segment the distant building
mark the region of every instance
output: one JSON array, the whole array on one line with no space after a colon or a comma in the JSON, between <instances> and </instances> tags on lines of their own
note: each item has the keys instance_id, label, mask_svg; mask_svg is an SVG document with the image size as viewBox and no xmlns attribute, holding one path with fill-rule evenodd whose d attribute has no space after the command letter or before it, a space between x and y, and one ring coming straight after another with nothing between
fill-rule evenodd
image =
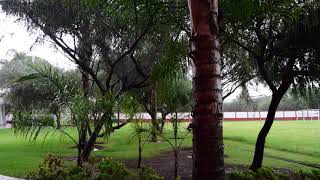
<instances>
[{"instance_id":1,"label":"distant building","mask_svg":"<svg viewBox=\"0 0 320 180\"><path fill-rule=\"evenodd\" d=\"M0 89L0 127L2 126L6 126L7 124L6 111L5 107L6 109L6 103L4 99L5 95L9 92L9 89Z\"/></svg>"},{"instance_id":2,"label":"distant building","mask_svg":"<svg viewBox=\"0 0 320 180\"><path fill-rule=\"evenodd\" d=\"M5 110L5 103L3 98L1 96L0 98L0 126L5 126L7 124Z\"/></svg>"}]
</instances>

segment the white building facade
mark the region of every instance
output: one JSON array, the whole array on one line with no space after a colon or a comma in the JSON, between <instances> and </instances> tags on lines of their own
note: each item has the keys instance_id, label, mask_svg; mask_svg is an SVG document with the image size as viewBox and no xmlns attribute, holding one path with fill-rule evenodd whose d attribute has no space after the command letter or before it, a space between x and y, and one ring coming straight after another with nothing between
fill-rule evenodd
<instances>
[{"instance_id":1,"label":"white building facade","mask_svg":"<svg viewBox=\"0 0 320 180\"><path fill-rule=\"evenodd\" d=\"M0 97L0 126L5 126L6 124L6 120L5 107L5 103L2 97Z\"/></svg>"}]
</instances>

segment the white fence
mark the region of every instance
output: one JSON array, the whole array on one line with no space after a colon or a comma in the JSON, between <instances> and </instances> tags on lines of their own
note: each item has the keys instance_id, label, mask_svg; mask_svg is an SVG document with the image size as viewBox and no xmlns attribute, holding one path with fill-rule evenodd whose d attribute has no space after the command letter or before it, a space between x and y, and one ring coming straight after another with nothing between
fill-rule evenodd
<instances>
[{"instance_id":1,"label":"white fence","mask_svg":"<svg viewBox=\"0 0 320 180\"><path fill-rule=\"evenodd\" d=\"M305 109L307 110L289 111L277 111L275 115L275 119L278 120L319 120L320 118L320 114L319 109ZM225 112L223 113L224 117L224 120L264 120L267 116L268 111L264 111L260 112ZM182 113L178 113L178 118L184 120L188 120L189 122L192 118L191 112L180 112ZM151 116L147 113L139 113L134 117L145 120L150 120ZM129 118L125 115L120 113L120 119L126 119ZM161 118L161 113L157 113L157 118ZM172 115L168 115L165 119L170 119ZM118 119L117 115L115 115L117 119Z\"/></svg>"},{"instance_id":2,"label":"white fence","mask_svg":"<svg viewBox=\"0 0 320 180\"><path fill-rule=\"evenodd\" d=\"M308 110L288 111L277 111L275 117L276 120L319 120L320 118L320 114L319 109L306 109ZM268 112L265 111L261 112L224 112L224 120L227 121L236 121L257 120L263 120L267 117L267 113ZM12 116L10 115L6 117L5 114L4 107L0 105L0 126L6 125L6 119L11 121ZM192 120L192 116L190 112L182 112L178 113L178 119L185 121L191 122ZM137 113L134 118L137 119L147 120L151 120L151 116L147 113ZM115 120L119 119L120 120L124 120L129 118L128 116L122 113L119 114L119 118L117 113L115 113ZM157 113L157 118L160 119L161 117L161 113ZM165 119L170 119L172 115L168 115Z\"/></svg>"},{"instance_id":3,"label":"white fence","mask_svg":"<svg viewBox=\"0 0 320 180\"><path fill-rule=\"evenodd\" d=\"M307 110L289 111L277 111L275 115L275 119L286 120L319 120L320 118L320 114L319 109L305 109ZM267 116L268 111L264 111L262 112L224 112L224 118L227 119L265 119Z\"/></svg>"}]
</instances>

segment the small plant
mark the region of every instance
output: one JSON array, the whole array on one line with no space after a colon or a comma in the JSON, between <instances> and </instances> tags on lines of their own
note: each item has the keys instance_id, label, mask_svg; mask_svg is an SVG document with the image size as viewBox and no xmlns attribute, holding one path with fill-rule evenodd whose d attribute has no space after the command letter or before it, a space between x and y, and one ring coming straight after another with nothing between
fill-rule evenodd
<instances>
[{"instance_id":1,"label":"small plant","mask_svg":"<svg viewBox=\"0 0 320 180\"><path fill-rule=\"evenodd\" d=\"M138 175L137 180L163 180L164 178L159 176L152 168L145 167L141 167L138 173Z\"/></svg>"},{"instance_id":2,"label":"small plant","mask_svg":"<svg viewBox=\"0 0 320 180\"><path fill-rule=\"evenodd\" d=\"M253 180L254 178L252 174L250 173L234 172L227 174L227 180Z\"/></svg>"},{"instance_id":3,"label":"small plant","mask_svg":"<svg viewBox=\"0 0 320 180\"><path fill-rule=\"evenodd\" d=\"M49 154L44 158L44 162L39 167L39 171L30 173L26 178L26 179L31 180L85 180L90 178L91 174L90 170L86 168L79 167L77 166L73 166L69 167L64 165L62 157L58 156L51 155Z\"/></svg>"},{"instance_id":4,"label":"small plant","mask_svg":"<svg viewBox=\"0 0 320 180\"><path fill-rule=\"evenodd\" d=\"M165 140L170 146L172 149L174 153L174 178L177 179L178 177L178 171L179 165L178 161L179 155L181 148L182 145L187 136L189 135L190 131L188 131L181 137L179 137L180 123L178 116L178 113L177 112L171 114L171 118L170 120L173 130L173 137L171 138L169 138L161 134L158 135ZM173 139L173 143L171 140L169 139Z\"/></svg>"},{"instance_id":5,"label":"small plant","mask_svg":"<svg viewBox=\"0 0 320 180\"><path fill-rule=\"evenodd\" d=\"M296 175L298 179L305 180L320 180L320 170L312 170L311 172L309 171L300 170L294 174Z\"/></svg>"},{"instance_id":6,"label":"small plant","mask_svg":"<svg viewBox=\"0 0 320 180\"><path fill-rule=\"evenodd\" d=\"M133 133L132 134L132 138L136 138L138 141L138 159L137 168L140 168L141 166L142 157L142 153L144 146L149 139L151 135L151 131L146 124L146 123L143 122L143 120L136 119L138 120L134 120L132 124ZM146 133L148 133L147 137L144 140L143 138Z\"/></svg>"},{"instance_id":7,"label":"small plant","mask_svg":"<svg viewBox=\"0 0 320 180\"><path fill-rule=\"evenodd\" d=\"M285 178L284 176L280 176L276 175L273 169L264 167L259 169L255 172L251 171L241 172L234 172L227 174L227 179L230 180L276 180L278 176L278 179Z\"/></svg>"},{"instance_id":8,"label":"small plant","mask_svg":"<svg viewBox=\"0 0 320 180\"><path fill-rule=\"evenodd\" d=\"M289 175L285 173L282 173L278 175L278 179L281 180L290 180L290 179Z\"/></svg>"},{"instance_id":9,"label":"small plant","mask_svg":"<svg viewBox=\"0 0 320 180\"><path fill-rule=\"evenodd\" d=\"M119 162L111 160L106 160L108 161L102 161L98 166L98 174L96 178L96 180L134 180L135 178L134 174L132 173L124 167L124 165Z\"/></svg>"},{"instance_id":10,"label":"small plant","mask_svg":"<svg viewBox=\"0 0 320 180\"><path fill-rule=\"evenodd\" d=\"M270 180L276 180L277 178L273 169L272 168L262 167L264 168L259 168L256 173L255 175L257 179L262 178Z\"/></svg>"},{"instance_id":11,"label":"small plant","mask_svg":"<svg viewBox=\"0 0 320 180\"><path fill-rule=\"evenodd\" d=\"M127 169L125 167L122 163L113 160L107 159L105 160L104 160L98 165L98 169L97 176L94 180L163 180L163 178L158 175L153 169L146 167L141 167L137 173L138 174L133 173Z\"/></svg>"}]
</instances>

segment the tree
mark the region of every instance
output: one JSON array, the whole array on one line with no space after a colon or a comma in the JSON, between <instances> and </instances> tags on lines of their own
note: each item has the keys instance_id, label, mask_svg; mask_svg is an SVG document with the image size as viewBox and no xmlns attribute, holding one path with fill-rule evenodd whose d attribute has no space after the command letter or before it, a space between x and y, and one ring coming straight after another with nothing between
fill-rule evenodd
<instances>
[{"instance_id":1,"label":"tree","mask_svg":"<svg viewBox=\"0 0 320 180\"><path fill-rule=\"evenodd\" d=\"M85 96L88 94L88 79L92 80L92 87L99 89L101 96L114 93L119 98L123 92L147 86L151 69L155 63L153 54L156 50L155 46L149 44L161 44L162 40L160 33L167 32L174 27L168 24L172 22L168 17L172 17L170 8L173 2L163 4L157 1L127 1L125 0L111 1L74 0L70 1L58 0L43 1L39 0L32 1L22 0L5 0L1 2L1 7L6 13L18 16L32 30L39 30L70 58L73 62L77 64L82 74L82 82ZM95 123L92 132L88 126L82 127L89 129L83 131L88 133L82 133L83 159L87 160L95 142L99 135L105 123L101 122ZM127 123L125 122L111 128L117 129L122 127ZM114 107L105 112L112 113ZM93 58L93 53L96 58Z\"/></svg>"},{"instance_id":2,"label":"tree","mask_svg":"<svg viewBox=\"0 0 320 180\"><path fill-rule=\"evenodd\" d=\"M49 69L53 69L59 73L63 73L66 74L66 78L71 80L69 81L73 83L77 82L78 75L74 70L64 71L58 68L54 67L44 60L36 57L31 57L26 55L22 53L16 53L13 59L4 63L0 71L1 76L0 87L8 90L5 96L6 100L10 105L8 109L12 112L14 111L23 109L28 110L34 109L36 111L40 111L54 114L56 117L56 122L59 127L61 114L62 109L60 109L59 105L55 98L59 90L53 85L45 82L39 81L17 82L17 80L23 76L26 76L35 72L33 67L44 65Z\"/></svg>"},{"instance_id":3,"label":"tree","mask_svg":"<svg viewBox=\"0 0 320 180\"><path fill-rule=\"evenodd\" d=\"M320 76L315 71L320 67L317 59L319 56L319 47L314 41L320 36L315 34L319 26L317 18L319 15L313 2L305 2L301 3L293 1L273 1L272 3L268 1L250 1L244 0L235 2L224 1L220 1L224 9L226 15L223 27L223 34L228 41L238 46L239 50L245 51L247 55L247 59L251 59L256 64L256 68L255 72L260 81L265 83L269 87L272 92L272 96L268 111L268 114L265 123L258 136L253 163L250 168L255 171L262 166L265 141L274 120L276 110L282 98L290 87L303 86L314 86ZM312 42L309 38L302 39L301 35L314 38ZM310 22L313 22L309 29ZM241 12L238 11L240 6Z\"/></svg>"},{"instance_id":4,"label":"tree","mask_svg":"<svg viewBox=\"0 0 320 180\"><path fill-rule=\"evenodd\" d=\"M190 82L186 77L180 79L166 79L159 82L159 87L158 92L159 102L165 110L167 116L168 113L170 115L169 121L172 126L173 136L169 137L165 136L162 132L159 132L159 136L163 139L169 144L173 151L174 155L174 178L177 179L178 175L179 162L178 160L181 147L186 137L189 135L190 131L184 132L186 131L180 132L181 127L180 122L181 122L180 118L178 114L179 110L184 109L190 105L191 100L192 86ZM164 117L163 121L166 120L166 117ZM163 128L164 123L161 127Z\"/></svg>"},{"instance_id":5,"label":"tree","mask_svg":"<svg viewBox=\"0 0 320 180\"><path fill-rule=\"evenodd\" d=\"M137 168L141 168L142 157L142 153L144 146L149 139L150 136L152 132L149 127L148 127L144 121L136 118L133 122L132 126L133 132L131 135L132 137L137 139L138 141L138 159ZM149 135L145 138L144 139L145 134L147 134Z\"/></svg>"},{"instance_id":6,"label":"tree","mask_svg":"<svg viewBox=\"0 0 320 180\"><path fill-rule=\"evenodd\" d=\"M114 113L109 111L117 104L120 109L131 119L134 113L133 111L134 105L131 97L123 95L119 96L113 93L102 95L104 96L98 96L93 99L87 98L83 91L77 88L77 83L73 83L65 74L45 65L41 65L37 66L33 66L33 73L21 77L15 82L20 83L34 81L45 84L57 90L54 94L54 100L48 101L48 103L57 103L59 108L63 109L67 109L67 112L70 112L70 118L65 120L65 124L68 129L71 125L76 128L78 136L75 138L57 124L54 124L52 118L48 117L45 112L37 111L35 109L29 110L21 104L22 108L16 109L13 113L14 116L13 121L15 131L23 133L26 137L29 136L35 140L42 131L48 135L51 131L51 130L60 132L70 138L76 145L78 152L78 165L81 166L85 160L83 154L84 153L83 142L84 132L86 135L88 127L96 127L98 123L103 123L104 129L104 134L108 137L113 130L113 119Z\"/></svg>"},{"instance_id":7,"label":"tree","mask_svg":"<svg viewBox=\"0 0 320 180\"><path fill-rule=\"evenodd\" d=\"M149 86L138 90L137 89L135 93L138 98L140 102L151 117L154 129L154 131L161 131L164 124L165 118L169 113L166 108L164 103L160 102L158 97L160 93L161 93L159 89L163 89L162 84L163 81L174 81L183 78L187 72L189 68L188 49L187 45L188 43L188 38L184 31L180 28L173 28L171 33L162 33L162 42L156 46L158 48L155 56L156 60L156 64L152 70L149 82ZM156 116L157 112L161 112L162 116L159 122ZM156 140L156 132L154 132L151 139ZM180 16L184 17L184 13Z\"/></svg>"},{"instance_id":8,"label":"tree","mask_svg":"<svg viewBox=\"0 0 320 180\"><path fill-rule=\"evenodd\" d=\"M192 124L193 138L193 179L197 180L216 179L224 179L225 175L224 168L222 130L222 104L221 81L219 42L218 34L219 30L218 25L218 0L213 0L207 1L189 0L189 7L192 23L192 37L193 83L193 120Z\"/></svg>"},{"instance_id":9,"label":"tree","mask_svg":"<svg viewBox=\"0 0 320 180\"><path fill-rule=\"evenodd\" d=\"M252 61L249 61L245 51L239 50L236 45L227 40L224 36L220 36L221 38L221 50L220 48L221 56L221 64L222 84L221 84L223 92L223 100L224 100L231 95L238 89L241 88L244 93L247 89L247 85L251 83L256 76L254 69L255 65ZM223 25L219 24L219 25L223 27ZM224 10L219 10L222 11Z\"/></svg>"}]
</instances>

